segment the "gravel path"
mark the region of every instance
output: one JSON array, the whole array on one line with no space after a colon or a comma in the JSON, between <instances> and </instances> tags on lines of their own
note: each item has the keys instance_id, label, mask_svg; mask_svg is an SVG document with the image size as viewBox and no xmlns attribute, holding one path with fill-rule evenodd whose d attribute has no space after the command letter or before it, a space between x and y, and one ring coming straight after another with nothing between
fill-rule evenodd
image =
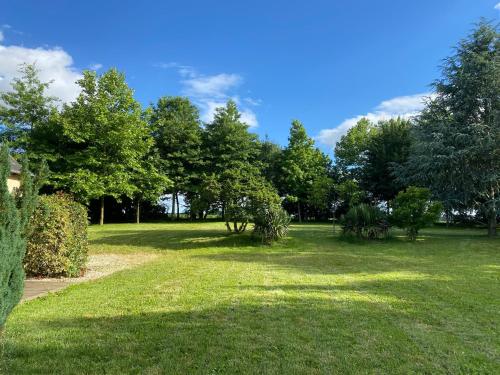
<instances>
[{"instance_id":1,"label":"gravel path","mask_svg":"<svg viewBox=\"0 0 500 375\"><path fill-rule=\"evenodd\" d=\"M25 287L22 301L30 300L47 294L51 292L55 292L61 290L70 285L100 278L121 270L134 267L150 261L158 257L156 254L144 253L136 253L132 254L104 254L90 255L86 273L82 276L77 278L26 278Z\"/></svg>"}]
</instances>

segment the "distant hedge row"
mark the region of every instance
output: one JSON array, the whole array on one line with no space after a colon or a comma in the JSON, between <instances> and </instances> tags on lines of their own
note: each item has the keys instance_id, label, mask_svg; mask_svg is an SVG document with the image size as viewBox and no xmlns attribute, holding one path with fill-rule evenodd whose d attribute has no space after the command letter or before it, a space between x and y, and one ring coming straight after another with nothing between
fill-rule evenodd
<instances>
[{"instance_id":1,"label":"distant hedge row","mask_svg":"<svg viewBox=\"0 0 500 375\"><path fill-rule=\"evenodd\" d=\"M76 202L67 194L59 193L51 196L41 196L32 218L30 226L31 232L28 239L26 255L24 259L24 267L27 274L33 276L64 276L75 277L80 275L84 269L88 256L87 228L88 224L86 207Z\"/></svg>"}]
</instances>

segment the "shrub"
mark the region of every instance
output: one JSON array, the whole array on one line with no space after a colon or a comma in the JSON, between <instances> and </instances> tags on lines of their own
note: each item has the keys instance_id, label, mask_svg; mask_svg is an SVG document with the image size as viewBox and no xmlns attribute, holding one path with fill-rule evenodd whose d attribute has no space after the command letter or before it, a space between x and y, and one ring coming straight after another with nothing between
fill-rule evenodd
<instances>
[{"instance_id":1,"label":"shrub","mask_svg":"<svg viewBox=\"0 0 500 375\"><path fill-rule=\"evenodd\" d=\"M28 170L26 160L24 160L21 175L21 187L16 197L10 193L7 184L7 180L10 173L8 146L4 144L1 148L0 157L0 337L7 317L20 300L24 289L24 276L22 261L26 248L26 234L29 227L29 219L36 201L37 193L37 184L33 183L31 175Z\"/></svg>"},{"instance_id":2,"label":"shrub","mask_svg":"<svg viewBox=\"0 0 500 375\"><path fill-rule=\"evenodd\" d=\"M343 235L355 235L359 238L365 238L369 239L384 238L388 236L389 232L389 225L385 214L377 207L362 203L351 208L343 217L341 221L343 226Z\"/></svg>"},{"instance_id":3,"label":"shrub","mask_svg":"<svg viewBox=\"0 0 500 375\"><path fill-rule=\"evenodd\" d=\"M26 255L24 261L24 267L26 272L31 275L42 276L65 276L74 277L79 276L84 269L87 259L87 213L84 206L74 201L69 195L60 193L53 195L41 196L31 222L32 232L29 236Z\"/></svg>"},{"instance_id":4,"label":"shrub","mask_svg":"<svg viewBox=\"0 0 500 375\"><path fill-rule=\"evenodd\" d=\"M424 227L429 226L439 219L440 214L442 211L442 203L431 200L431 193L427 188L410 187L403 191L399 192L392 204L393 212L392 210L391 220L395 225L406 230L407 235L410 240L415 240L420 229Z\"/></svg>"},{"instance_id":5,"label":"shrub","mask_svg":"<svg viewBox=\"0 0 500 375\"><path fill-rule=\"evenodd\" d=\"M282 207L272 205L265 208L258 209L254 217L254 235L260 237L263 243L269 244L282 238L287 235L289 224L291 219L289 215Z\"/></svg>"}]
</instances>

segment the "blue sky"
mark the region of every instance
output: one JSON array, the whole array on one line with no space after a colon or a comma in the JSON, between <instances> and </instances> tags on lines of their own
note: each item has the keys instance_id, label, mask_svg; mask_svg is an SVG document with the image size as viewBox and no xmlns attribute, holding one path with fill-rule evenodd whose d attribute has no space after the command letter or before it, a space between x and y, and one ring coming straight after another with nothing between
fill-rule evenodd
<instances>
[{"instance_id":1,"label":"blue sky","mask_svg":"<svg viewBox=\"0 0 500 375\"><path fill-rule=\"evenodd\" d=\"M286 144L290 122L296 118L301 120L323 150L328 152L334 143L360 116L367 115L374 120L396 115L411 115L421 109L421 96L430 94L429 84L439 75L438 65L460 38L464 37L481 16L499 21L500 7L498 0L340 1L97 1L10 1L0 0L0 89L6 89L19 63L36 61L43 78L55 80L50 92L70 101L79 91L74 82L85 68L104 70L114 66L125 73L139 100L146 105L163 95L188 95L199 106L204 119L209 120L214 108L229 98L236 100L252 130L281 144Z\"/></svg>"}]
</instances>

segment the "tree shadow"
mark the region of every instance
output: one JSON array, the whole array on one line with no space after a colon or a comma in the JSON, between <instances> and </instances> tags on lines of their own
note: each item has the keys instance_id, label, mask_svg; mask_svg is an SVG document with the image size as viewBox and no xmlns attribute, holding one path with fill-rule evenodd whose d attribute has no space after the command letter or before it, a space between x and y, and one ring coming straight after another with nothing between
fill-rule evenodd
<instances>
[{"instance_id":1,"label":"tree shadow","mask_svg":"<svg viewBox=\"0 0 500 375\"><path fill-rule=\"evenodd\" d=\"M219 303L215 306L200 307L185 311L168 311L167 306L160 311L144 311L113 316L85 316L53 319L35 318L22 327L16 327L15 336L8 331L5 346L5 362L8 373L106 374L221 373L233 374L244 373L349 373L372 372L381 373L440 372L459 372L464 364L486 368L494 367L494 360L479 352L477 348L484 346L484 338L475 331L466 336L467 340L456 340L453 331L443 335L438 322L417 323L413 311L417 308L410 301L384 298L384 294L366 293L359 298L351 297L347 300L335 299L336 288L325 290L323 286L295 285L295 290L303 294L276 296L274 289L261 286L250 286L262 288L260 298L234 300L230 303ZM460 357L454 356L454 352L462 353ZM313 294L320 291L323 295Z\"/></svg>"},{"instance_id":2,"label":"tree shadow","mask_svg":"<svg viewBox=\"0 0 500 375\"><path fill-rule=\"evenodd\" d=\"M448 238L442 229L423 232L423 241L411 242L397 238L374 241L346 241L331 233L331 226L315 224L291 226L289 238L272 246L265 246L248 231L243 234L231 234L225 231L221 222L221 229L208 228L192 229L187 226L161 226L156 229L114 229L103 231L98 238L92 240L90 244L98 246L111 246L106 251L128 247L157 250L187 250L208 249L216 251L189 254L189 256L213 261L255 263L282 269L293 269L297 271L314 274L338 274L352 272L362 273L366 272L417 271L437 275L452 277L458 273L480 267L485 264L491 264L491 259L483 258L478 250L472 253L462 245L471 241L461 241L462 233L452 233ZM457 247L449 247L449 241L457 241ZM486 238L478 236L474 241L485 239L485 243L491 244ZM490 250L481 249L487 256Z\"/></svg>"},{"instance_id":3,"label":"tree shadow","mask_svg":"<svg viewBox=\"0 0 500 375\"><path fill-rule=\"evenodd\" d=\"M90 241L91 245L131 246L134 247L146 247L157 250L186 250L213 247L226 247L230 248L237 247L252 247L259 246L261 243L248 232L241 234L235 234L229 233L223 230L181 229L171 230L160 229L158 230L125 230L107 231L99 237Z\"/></svg>"}]
</instances>

